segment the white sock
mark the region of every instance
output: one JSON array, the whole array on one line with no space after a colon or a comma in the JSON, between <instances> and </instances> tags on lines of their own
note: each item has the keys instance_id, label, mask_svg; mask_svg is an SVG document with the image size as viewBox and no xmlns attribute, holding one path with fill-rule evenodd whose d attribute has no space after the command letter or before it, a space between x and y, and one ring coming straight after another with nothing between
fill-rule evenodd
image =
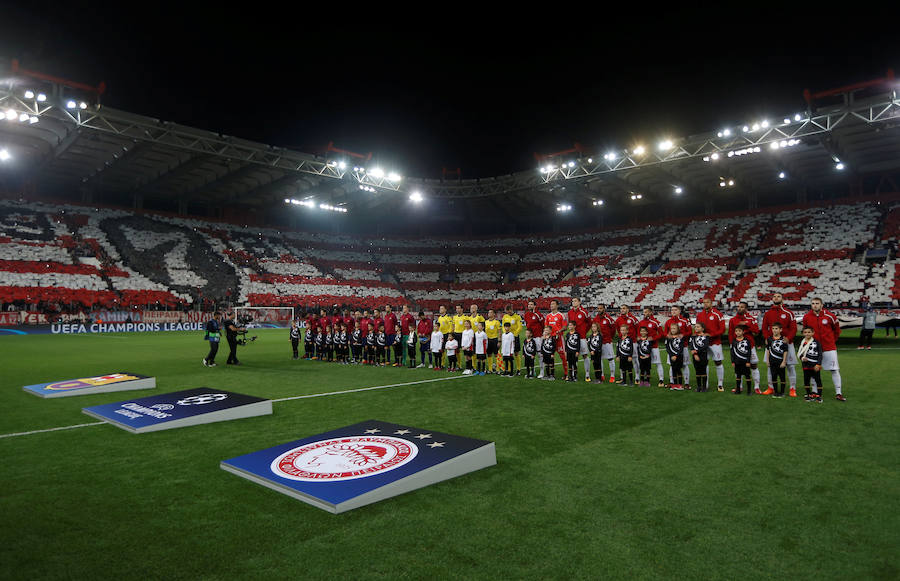
<instances>
[{"instance_id":1,"label":"white sock","mask_svg":"<svg viewBox=\"0 0 900 581\"><path fill-rule=\"evenodd\" d=\"M610 378L615 376L615 360L614 358L612 359L608 359L609 365Z\"/></svg>"},{"instance_id":2,"label":"white sock","mask_svg":"<svg viewBox=\"0 0 900 581\"><path fill-rule=\"evenodd\" d=\"M723 363L720 361L715 363L716 370L718 382L718 386L723 386L725 371Z\"/></svg>"},{"instance_id":3,"label":"white sock","mask_svg":"<svg viewBox=\"0 0 900 581\"><path fill-rule=\"evenodd\" d=\"M832 370L831 372L834 388L837 396L838 395L842 394L842 384L840 375L839 370Z\"/></svg>"},{"instance_id":4,"label":"white sock","mask_svg":"<svg viewBox=\"0 0 900 581\"><path fill-rule=\"evenodd\" d=\"M585 378L589 378L590 376L591 366L591 362L590 358L584 358L583 361L584 368L585 374Z\"/></svg>"},{"instance_id":5,"label":"white sock","mask_svg":"<svg viewBox=\"0 0 900 581\"><path fill-rule=\"evenodd\" d=\"M756 369L751 369L751 375L753 380L754 388L758 389L760 386L760 373L758 368Z\"/></svg>"},{"instance_id":6,"label":"white sock","mask_svg":"<svg viewBox=\"0 0 900 581\"><path fill-rule=\"evenodd\" d=\"M660 361L657 365L658 379L660 382L664 382L665 377L663 364Z\"/></svg>"},{"instance_id":7,"label":"white sock","mask_svg":"<svg viewBox=\"0 0 900 581\"><path fill-rule=\"evenodd\" d=\"M768 365L767 368L767 386L772 386L772 376L771 369Z\"/></svg>"},{"instance_id":8,"label":"white sock","mask_svg":"<svg viewBox=\"0 0 900 581\"><path fill-rule=\"evenodd\" d=\"M690 365L684 365L682 369L683 375L683 379L685 384L690 384Z\"/></svg>"},{"instance_id":9,"label":"white sock","mask_svg":"<svg viewBox=\"0 0 900 581\"><path fill-rule=\"evenodd\" d=\"M797 376L796 369L794 365L787 365L787 376L789 380L789 384L791 389L796 389L796 380Z\"/></svg>"}]
</instances>

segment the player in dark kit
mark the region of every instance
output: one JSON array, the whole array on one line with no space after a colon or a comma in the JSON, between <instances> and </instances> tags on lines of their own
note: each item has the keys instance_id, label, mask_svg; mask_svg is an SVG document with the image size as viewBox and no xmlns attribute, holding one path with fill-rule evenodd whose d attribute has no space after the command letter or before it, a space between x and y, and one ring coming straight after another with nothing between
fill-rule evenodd
<instances>
[{"instance_id":1,"label":"player in dark kit","mask_svg":"<svg viewBox=\"0 0 900 581\"><path fill-rule=\"evenodd\" d=\"M526 372L525 379L535 378L534 368L535 364L535 358L538 352L537 343L534 338L530 329L526 328L526 333L525 342L523 347L524 361Z\"/></svg>"},{"instance_id":2,"label":"player in dark kit","mask_svg":"<svg viewBox=\"0 0 900 581\"><path fill-rule=\"evenodd\" d=\"M681 325L677 322L669 323L669 331L665 341L667 357L671 367L670 372L670 389L680 391L685 389L684 382L685 378L683 373L684 363L684 355L686 343L685 339L681 332Z\"/></svg>"},{"instance_id":3,"label":"player in dark kit","mask_svg":"<svg viewBox=\"0 0 900 581\"><path fill-rule=\"evenodd\" d=\"M636 348L639 366L639 376L638 385L650 387L650 376L654 341L650 339L649 329L643 325L638 331L638 338L636 341Z\"/></svg>"},{"instance_id":4,"label":"player in dark kit","mask_svg":"<svg viewBox=\"0 0 900 581\"><path fill-rule=\"evenodd\" d=\"M694 324L692 334L688 339L688 350L691 356L694 367L697 387L697 392L708 392L708 356L710 349L711 338L706 333L705 325L699 322Z\"/></svg>"},{"instance_id":5,"label":"player in dark kit","mask_svg":"<svg viewBox=\"0 0 900 581\"><path fill-rule=\"evenodd\" d=\"M822 403L822 384L821 375L823 352L820 344L814 337L814 329L807 326L802 329L803 340L796 353L802 364L804 378L805 400L815 402Z\"/></svg>"},{"instance_id":6,"label":"player in dark kit","mask_svg":"<svg viewBox=\"0 0 900 581\"><path fill-rule=\"evenodd\" d=\"M344 364L348 364L349 340L345 324L343 322L340 326L340 330L337 334L336 345L338 349L338 361Z\"/></svg>"},{"instance_id":7,"label":"player in dark kit","mask_svg":"<svg viewBox=\"0 0 900 581\"><path fill-rule=\"evenodd\" d=\"M577 381L577 365L578 359L581 349L581 337L577 331L575 321L568 323L568 332L565 339L565 348L568 367L568 373L565 381Z\"/></svg>"},{"instance_id":8,"label":"player in dark kit","mask_svg":"<svg viewBox=\"0 0 900 581\"><path fill-rule=\"evenodd\" d=\"M634 380L633 373L634 367L633 363L634 349L634 339L629 335L630 329L628 324L622 324L620 327L620 339L617 346L617 354L619 359L620 371L620 379L617 385L631 385ZM629 375L631 379L629 382Z\"/></svg>"},{"instance_id":9,"label":"player in dark kit","mask_svg":"<svg viewBox=\"0 0 900 581\"><path fill-rule=\"evenodd\" d=\"M753 350L753 345L750 340L745 334L749 330L746 325L740 324L734 327L734 339L731 344L731 356L736 378L736 386L732 393L736 394L740 394L744 385L746 385L746 391L748 396L753 394L750 384L751 370L750 371L751 353Z\"/></svg>"},{"instance_id":10,"label":"player in dark kit","mask_svg":"<svg viewBox=\"0 0 900 581\"><path fill-rule=\"evenodd\" d=\"M785 396L785 384L787 383L786 372L789 342L782 334L782 324L775 322L770 325L769 336L766 340L767 344L765 359L773 387L773 397L782 398Z\"/></svg>"},{"instance_id":11,"label":"player in dark kit","mask_svg":"<svg viewBox=\"0 0 900 581\"><path fill-rule=\"evenodd\" d=\"M361 353L363 345L363 337L361 328L357 326L353 331L350 338L351 362L358 365L361 361Z\"/></svg>"},{"instance_id":12,"label":"player in dark kit","mask_svg":"<svg viewBox=\"0 0 900 581\"><path fill-rule=\"evenodd\" d=\"M366 336L366 354L363 362L372 365L376 365L377 338L377 334L374 329L374 325L370 323L368 326L368 332Z\"/></svg>"},{"instance_id":13,"label":"player in dark kit","mask_svg":"<svg viewBox=\"0 0 900 581\"><path fill-rule=\"evenodd\" d=\"M334 351L334 343L333 328L330 326L326 328L323 344L324 346L325 359L329 362L333 361Z\"/></svg>"},{"instance_id":14,"label":"player in dark kit","mask_svg":"<svg viewBox=\"0 0 900 581\"><path fill-rule=\"evenodd\" d=\"M291 325L290 333L289 335L292 347L293 355L293 359L295 360L299 359L299 350L300 328L297 320L292 320Z\"/></svg>"},{"instance_id":15,"label":"player in dark kit","mask_svg":"<svg viewBox=\"0 0 900 581\"><path fill-rule=\"evenodd\" d=\"M599 329L598 323L593 322L591 326L591 333L588 339L588 348L590 353L594 375L593 383L602 383L604 380L602 365L603 354L602 353L603 337Z\"/></svg>"},{"instance_id":16,"label":"player in dark kit","mask_svg":"<svg viewBox=\"0 0 900 581\"><path fill-rule=\"evenodd\" d=\"M541 341L540 349L542 357L542 366L544 370L542 374L547 380L555 380L555 366L554 355L556 352L556 338L551 333L550 327L545 327Z\"/></svg>"},{"instance_id":17,"label":"player in dark kit","mask_svg":"<svg viewBox=\"0 0 900 581\"><path fill-rule=\"evenodd\" d=\"M387 342L387 335L385 332L385 325L381 324L376 335L376 365L385 366L389 361L389 352Z\"/></svg>"}]
</instances>

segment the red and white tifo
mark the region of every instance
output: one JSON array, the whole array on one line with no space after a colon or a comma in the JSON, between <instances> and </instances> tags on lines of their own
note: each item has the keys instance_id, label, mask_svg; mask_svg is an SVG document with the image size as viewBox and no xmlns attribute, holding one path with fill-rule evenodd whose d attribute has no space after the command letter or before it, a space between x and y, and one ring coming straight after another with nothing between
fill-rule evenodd
<instances>
[{"instance_id":1,"label":"red and white tifo","mask_svg":"<svg viewBox=\"0 0 900 581\"><path fill-rule=\"evenodd\" d=\"M275 458L271 464L271 471L278 476L297 481L324 481L331 482L361 478L396 469L412 461L418 453L418 447L412 442L393 436L352 436L323 440L303 445L288 451Z\"/></svg>"}]
</instances>

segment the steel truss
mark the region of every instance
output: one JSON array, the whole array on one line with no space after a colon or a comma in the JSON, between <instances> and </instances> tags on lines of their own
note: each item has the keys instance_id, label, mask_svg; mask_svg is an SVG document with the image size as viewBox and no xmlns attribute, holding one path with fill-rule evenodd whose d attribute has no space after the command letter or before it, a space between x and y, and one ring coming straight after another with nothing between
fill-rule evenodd
<instances>
[{"instance_id":1,"label":"steel truss","mask_svg":"<svg viewBox=\"0 0 900 581\"><path fill-rule=\"evenodd\" d=\"M93 103L86 109L65 107L62 87L55 86L45 101L20 98L21 90L11 84L0 88L0 111L11 110L38 118L39 122L52 120L63 125L63 135L77 135L89 131L118 136L133 142L149 142L199 154L296 173L338 180L347 179L379 189L400 192L418 191L438 198L483 198L539 188L548 184L679 162L751 147L762 147L785 140L807 138L828 133L851 122L874 124L900 118L900 101L895 90L866 104L849 103L832 111L806 116L800 120L745 132L737 130L733 136L719 137L715 134L707 134L683 140L664 152L648 151L640 155L628 150L616 151L614 159L596 159L586 156L541 168L493 178L451 181L408 178L395 180L370 174L361 169L345 169L344 164L291 150L241 139L113 109Z\"/></svg>"}]
</instances>

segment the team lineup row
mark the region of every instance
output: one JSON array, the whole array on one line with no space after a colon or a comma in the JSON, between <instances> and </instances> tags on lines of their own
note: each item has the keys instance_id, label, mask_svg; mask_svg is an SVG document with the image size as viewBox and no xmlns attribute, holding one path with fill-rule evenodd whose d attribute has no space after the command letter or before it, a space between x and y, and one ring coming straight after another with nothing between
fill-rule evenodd
<instances>
[{"instance_id":1,"label":"team lineup row","mask_svg":"<svg viewBox=\"0 0 900 581\"><path fill-rule=\"evenodd\" d=\"M305 316L304 358L364 364L415 367L417 350L421 361L417 367L427 367L455 371L462 366L466 375L494 373L509 376L520 374L524 365L526 378L554 379L557 354L567 381L577 381L577 359L583 358L584 381L616 382L616 364L620 370L618 383L650 386L651 367L656 366L658 386L678 390L691 389L690 372L693 367L697 391L708 391L710 361L715 367L718 391L724 391L723 336L727 338L736 379L733 393L762 394L783 397L788 386L790 397L797 397L796 365L802 365L807 401L821 401L823 385L819 371L830 370L837 401L844 401L836 349L840 328L836 316L824 309L822 299L812 299L810 309L802 318L802 341L797 349L794 344L799 329L794 314L784 307L782 294L776 292L761 324L747 312L747 303L740 302L726 329L726 318L705 298L693 324L679 306L672 306L668 320L660 324L649 307L643 309L643 319L639 319L624 305L615 320L601 304L592 318L576 296L568 313L559 312L557 301L551 301L548 315L540 314L532 300L523 316L507 306L500 319L492 309L484 318L473 304L468 315L459 304L453 316L442 305L434 321L420 311L417 318L403 305L399 318L390 305L378 310L328 315L325 310ZM761 334L765 344L764 360L767 365L767 389L762 391L755 335ZM295 358L299 358L301 325L295 320L290 333ZM666 383L660 343L670 372Z\"/></svg>"}]
</instances>

